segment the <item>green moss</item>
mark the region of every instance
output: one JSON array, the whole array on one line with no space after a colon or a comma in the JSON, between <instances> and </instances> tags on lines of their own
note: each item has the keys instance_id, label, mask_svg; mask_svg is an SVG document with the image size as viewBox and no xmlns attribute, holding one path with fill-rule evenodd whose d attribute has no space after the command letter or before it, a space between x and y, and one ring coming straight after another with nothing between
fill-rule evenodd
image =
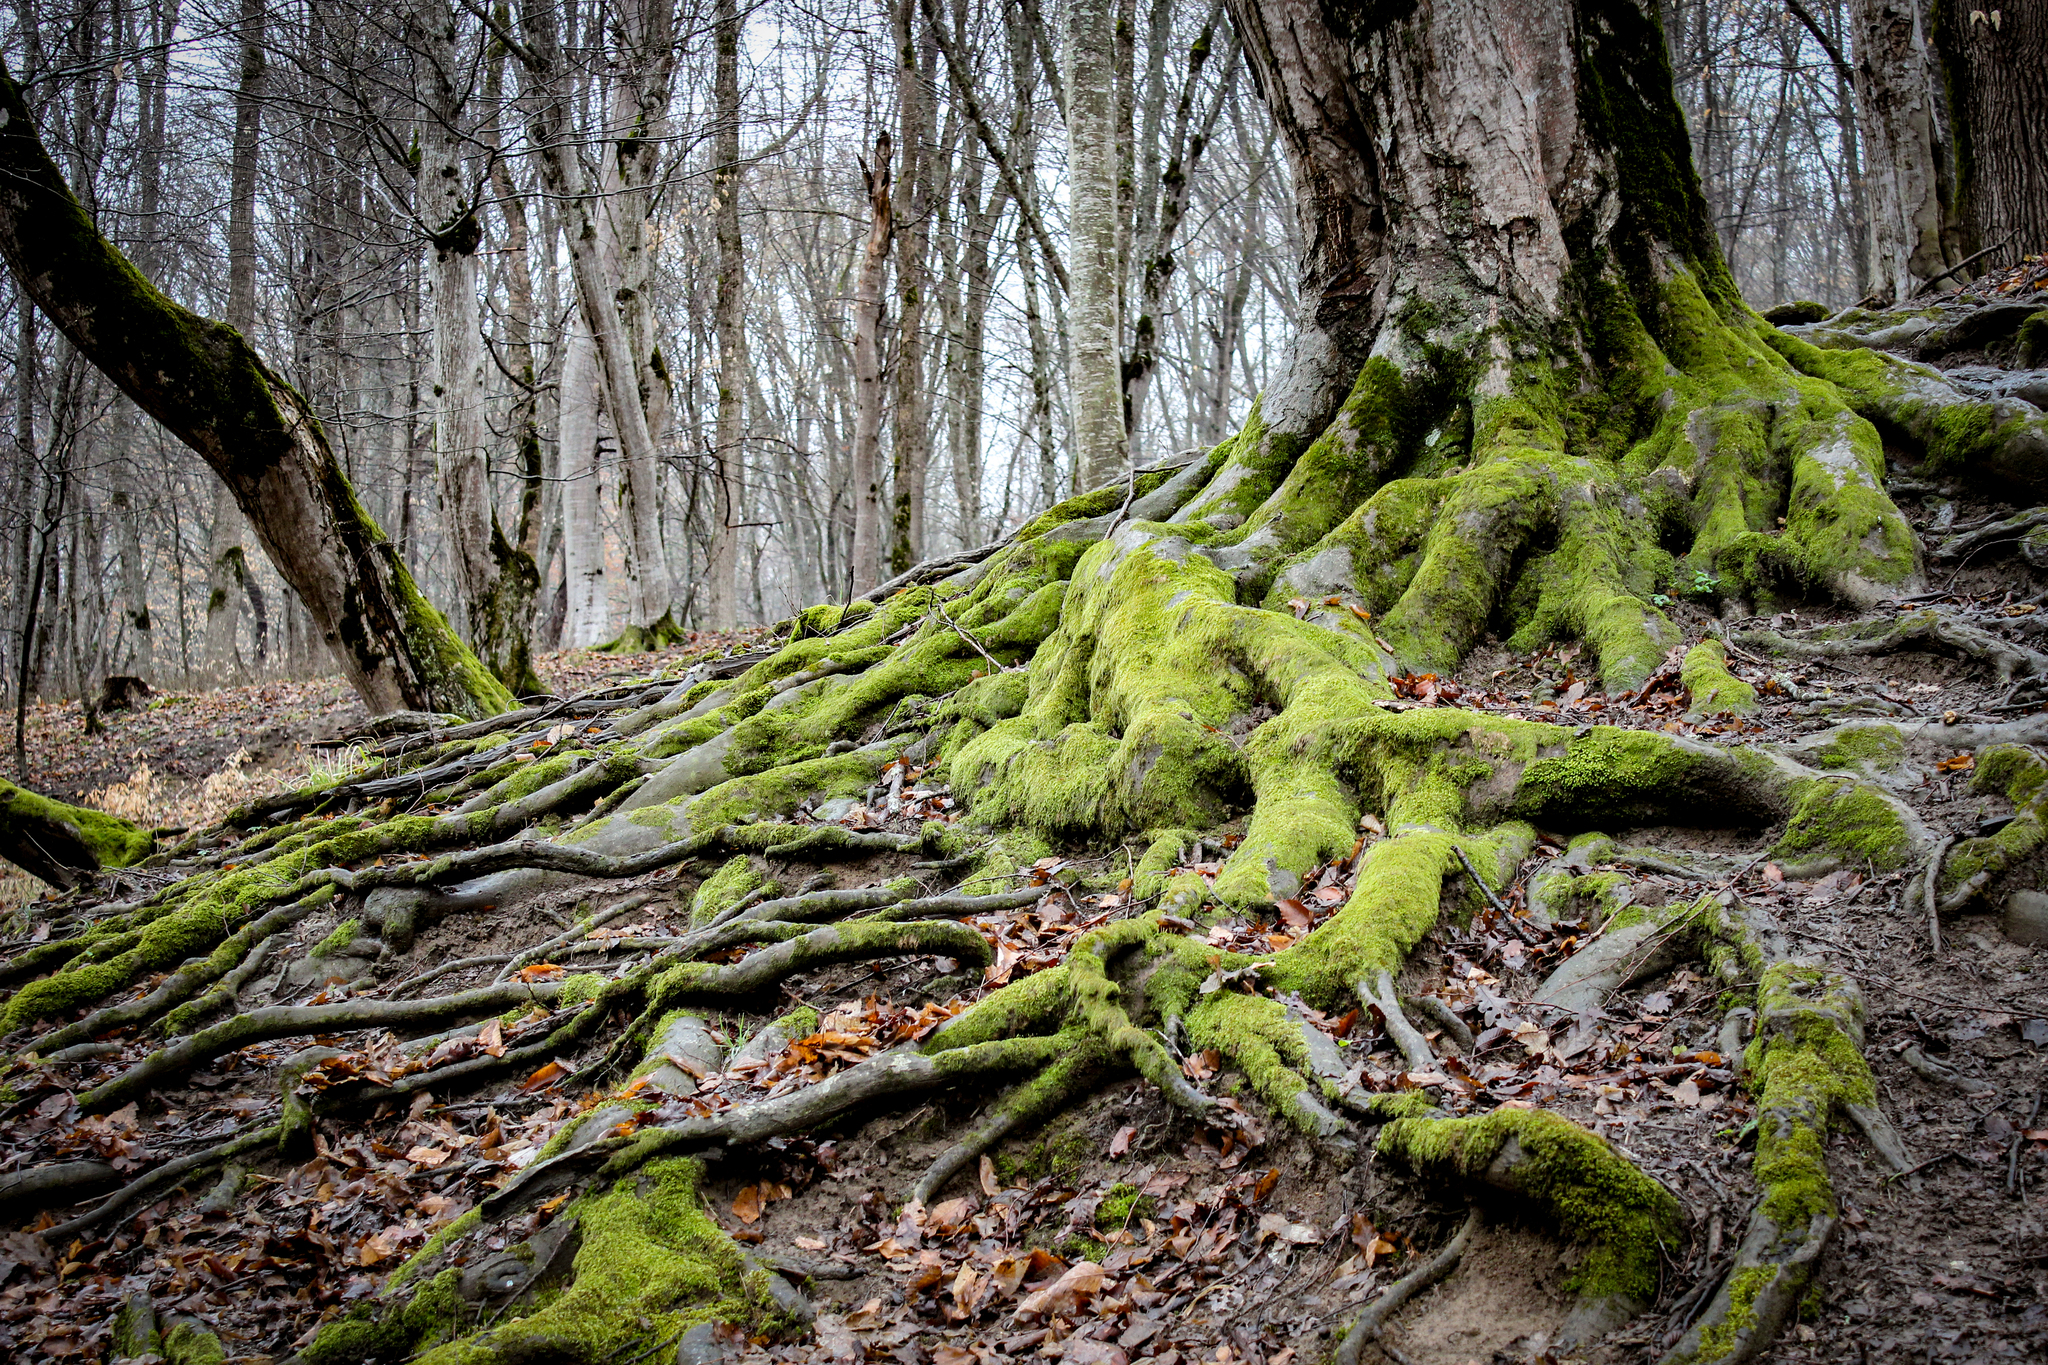
<instances>
[{"instance_id":1,"label":"green moss","mask_svg":"<svg viewBox=\"0 0 2048 1365\"><path fill-rule=\"evenodd\" d=\"M708 924L766 882L766 878L754 869L750 858L745 855L732 857L699 886L692 901L690 916L692 924L700 927Z\"/></svg>"},{"instance_id":2,"label":"green moss","mask_svg":"<svg viewBox=\"0 0 2048 1365\"><path fill-rule=\"evenodd\" d=\"M1880 771L1895 767L1904 761L1906 751L1905 738L1896 726L1880 723L1847 726L1833 735L1815 756L1815 766L1829 770L1864 768Z\"/></svg>"},{"instance_id":3,"label":"green moss","mask_svg":"<svg viewBox=\"0 0 2048 1365\"><path fill-rule=\"evenodd\" d=\"M1833 859L1886 872L1905 865L1911 857L1911 836L1897 807L1872 786L1848 779L1803 779L1789 784L1792 808L1783 833L1771 852L1781 860L1799 859L1806 862Z\"/></svg>"},{"instance_id":4,"label":"green moss","mask_svg":"<svg viewBox=\"0 0 2048 1365\"><path fill-rule=\"evenodd\" d=\"M222 1365L226 1358L224 1346L217 1336L195 1318L180 1318L175 1320L163 1334L162 1353L169 1365Z\"/></svg>"},{"instance_id":5,"label":"green moss","mask_svg":"<svg viewBox=\"0 0 2048 1365\"><path fill-rule=\"evenodd\" d=\"M1094 1221L1096 1227L1108 1230L1120 1229L1137 1220L1150 1216L1157 1207L1156 1201L1129 1182L1117 1182L1107 1191L1098 1205Z\"/></svg>"},{"instance_id":6,"label":"green moss","mask_svg":"<svg viewBox=\"0 0 2048 1365\"><path fill-rule=\"evenodd\" d=\"M1728 670L1725 645L1719 639L1708 639L1688 651L1681 664L1681 680L1690 695L1690 711L1705 715L1749 715L1757 708L1756 693L1749 684L1734 677Z\"/></svg>"},{"instance_id":7,"label":"green moss","mask_svg":"<svg viewBox=\"0 0 2048 1365\"><path fill-rule=\"evenodd\" d=\"M1499 1109L1483 1116L1458 1119L1400 1119L1385 1126L1377 1150L1425 1171L1465 1180L1481 1178L1511 1140L1521 1151L1506 1184L1555 1219L1563 1236L1587 1246L1587 1256L1566 1282L1575 1293L1592 1298L1620 1295L1645 1303L1655 1297L1662 1249L1678 1244L1684 1213L1673 1196L1600 1137L1550 1111Z\"/></svg>"},{"instance_id":8,"label":"green moss","mask_svg":"<svg viewBox=\"0 0 2048 1365\"><path fill-rule=\"evenodd\" d=\"M122 819L94 809L57 802L0 779L0 822L12 829L31 827L33 822L60 822L76 830L81 843L101 867L129 867L151 854L156 843L150 832Z\"/></svg>"},{"instance_id":9,"label":"green moss","mask_svg":"<svg viewBox=\"0 0 2048 1365\"><path fill-rule=\"evenodd\" d=\"M355 942L361 931L361 921L356 918L349 918L336 925L334 929L311 950L310 956L317 959L333 955L345 949Z\"/></svg>"}]
</instances>

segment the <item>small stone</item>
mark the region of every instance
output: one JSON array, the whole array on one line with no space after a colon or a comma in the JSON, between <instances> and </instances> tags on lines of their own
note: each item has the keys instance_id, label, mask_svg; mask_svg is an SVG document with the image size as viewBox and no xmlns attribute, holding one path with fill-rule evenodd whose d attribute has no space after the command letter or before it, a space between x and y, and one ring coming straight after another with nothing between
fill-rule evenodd
<instances>
[{"instance_id":1,"label":"small stone","mask_svg":"<svg viewBox=\"0 0 2048 1365\"><path fill-rule=\"evenodd\" d=\"M2006 903L2002 925L2006 937L2013 942L2028 945L2048 945L2048 893L2022 889L2011 894Z\"/></svg>"},{"instance_id":2,"label":"small stone","mask_svg":"<svg viewBox=\"0 0 2048 1365\"><path fill-rule=\"evenodd\" d=\"M841 821L862 803L855 797L836 797L823 802L813 811L813 818L820 823L829 823Z\"/></svg>"},{"instance_id":3,"label":"small stone","mask_svg":"<svg viewBox=\"0 0 2048 1365\"><path fill-rule=\"evenodd\" d=\"M735 1358L723 1338L719 1324L707 1322L692 1326L679 1341L677 1353L677 1365L724 1365Z\"/></svg>"}]
</instances>

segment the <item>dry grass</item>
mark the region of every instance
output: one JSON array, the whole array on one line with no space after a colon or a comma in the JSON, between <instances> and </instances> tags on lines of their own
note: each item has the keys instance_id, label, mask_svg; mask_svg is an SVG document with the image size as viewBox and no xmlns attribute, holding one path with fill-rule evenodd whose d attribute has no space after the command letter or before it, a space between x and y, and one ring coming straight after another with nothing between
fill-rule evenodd
<instances>
[{"instance_id":1,"label":"dry grass","mask_svg":"<svg viewBox=\"0 0 2048 1365\"><path fill-rule=\"evenodd\" d=\"M274 767L251 767L248 752L237 750L215 772L196 782L163 783L146 763L137 766L126 780L87 792L82 803L143 826L195 828L211 824L239 805L259 795L288 790L314 781L342 777L363 765L367 753L360 745L326 750L299 746L287 762Z\"/></svg>"}]
</instances>

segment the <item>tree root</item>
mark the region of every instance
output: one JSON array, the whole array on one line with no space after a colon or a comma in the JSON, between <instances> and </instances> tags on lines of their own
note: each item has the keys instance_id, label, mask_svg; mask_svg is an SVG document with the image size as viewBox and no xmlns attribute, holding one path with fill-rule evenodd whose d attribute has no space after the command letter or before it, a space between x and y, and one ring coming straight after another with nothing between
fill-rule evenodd
<instances>
[{"instance_id":1,"label":"tree root","mask_svg":"<svg viewBox=\"0 0 2048 1365\"><path fill-rule=\"evenodd\" d=\"M1740 638L1744 644L1802 658L1856 657L1885 653L1916 642L1937 645L1991 664L2000 683L2048 675L2048 657L1929 606L1890 618L1878 618L1787 633L1761 629L1745 631Z\"/></svg>"},{"instance_id":2,"label":"tree root","mask_svg":"<svg viewBox=\"0 0 2048 1365\"><path fill-rule=\"evenodd\" d=\"M1578 1300L1558 1332L1560 1342L1574 1344L1592 1340L1642 1311L1656 1295L1663 1249L1676 1243L1685 1219L1678 1199L1600 1137L1549 1111L1500 1109L1472 1118L1400 1118L1384 1127L1378 1140L1377 1151L1438 1177L1477 1182L1532 1204L1555 1223L1564 1237L1587 1248L1583 1260L1566 1282Z\"/></svg>"},{"instance_id":3,"label":"tree root","mask_svg":"<svg viewBox=\"0 0 2048 1365\"><path fill-rule=\"evenodd\" d=\"M1417 1294L1442 1280L1458 1266L1481 1220L1481 1212L1475 1208L1468 1215L1456 1234L1426 1262L1410 1271L1381 1294L1354 1318L1339 1343L1333 1358L1333 1365L1357 1365L1367 1344L1379 1345L1377 1338L1389 1319Z\"/></svg>"},{"instance_id":4,"label":"tree root","mask_svg":"<svg viewBox=\"0 0 2048 1365\"><path fill-rule=\"evenodd\" d=\"M1092 1084L1102 1071L1102 1059L1084 1045L1056 1061L1041 1075L1021 1085L999 1100L989 1114L968 1134L937 1157L914 1185L910 1198L929 1206L949 1181L1019 1127L1045 1119L1063 1109Z\"/></svg>"},{"instance_id":5,"label":"tree root","mask_svg":"<svg viewBox=\"0 0 2048 1365\"><path fill-rule=\"evenodd\" d=\"M1437 1064L1437 1056L1425 1037L1407 1019L1401 1008L1398 995L1389 972L1379 971L1370 985L1362 981L1356 988L1361 1000L1377 1009L1382 1017L1382 1027L1401 1053L1410 1072L1433 1074Z\"/></svg>"},{"instance_id":6,"label":"tree root","mask_svg":"<svg viewBox=\"0 0 2048 1365\"><path fill-rule=\"evenodd\" d=\"M206 1149L162 1164L126 1185L83 1214L42 1231L41 1235L52 1248L61 1248L134 1204L169 1192L193 1176L275 1143L285 1129L281 1123L241 1134Z\"/></svg>"},{"instance_id":7,"label":"tree root","mask_svg":"<svg viewBox=\"0 0 2048 1365\"><path fill-rule=\"evenodd\" d=\"M302 1035L335 1033L358 1029L404 1027L496 1014L521 1005L553 1000L566 989L566 982L502 985L418 1001L353 1000L326 1006L277 1006L242 1014L153 1052L121 1074L80 1095L78 1102L83 1113L104 1113L148 1093L155 1086L250 1044Z\"/></svg>"},{"instance_id":8,"label":"tree root","mask_svg":"<svg viewBox=\"0 0 2048 1365\"><path fill-rule=\"evenodd\" d=\"M2022 542L2022 556L2037 567L2048 567L2047 557L2034 547L2038 538L2026 535L2037 527L2048 526L2048 507L2037 507L2008 518L1997 520L1962 534L1951 536L1930 551L1930 558L1941 560L1966 560L1980 549L2011 542Z\"/></svg>"}]
</instances>

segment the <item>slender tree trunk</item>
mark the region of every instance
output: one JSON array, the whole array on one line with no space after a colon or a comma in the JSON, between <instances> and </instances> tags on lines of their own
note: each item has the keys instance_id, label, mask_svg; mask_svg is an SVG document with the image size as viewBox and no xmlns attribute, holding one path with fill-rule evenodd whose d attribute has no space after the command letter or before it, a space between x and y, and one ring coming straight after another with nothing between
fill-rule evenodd
<instances>
[{"instance_id":1,"label":"slender tree trunk","mask_svg":"<svg viewBox=\"0 0 2048 1365\"><path fill-rule=\"evenodd\" d=\"M886 530L880 442L883 395L882 331L888 258L894 234L893 204L891 194L891 138L885 129L876 136L873 165L860 162L870 210L870 224L853 296L853 375L856 406L851 459L854 505L851 581L856 593L882 580Z\"/></svg>"},{"instance_id":2,"label":"slender tree trunk","mask_svg":"<svg viewBox=\"0 0 2048 1365\"><path fill-rule=\"evenodd\" d=\"M602 460L599 439L601 410L594 344L586 327L572 323L560 380L559 441L564 482L563 504L564 558L568 597L569 645L580 648L598 645L610 637L609 591L601 513Z\"/></svg>"},{"instance_id":3,"label":"slender tree trunk","mask_svg":"<svg viewBox=\"0 0 2048 1365\"><path fill-rule=\"evenodd\" d=\"M235 122L230 166L227 324L245 337L254 337L256 268L255 208L264 83L267 75L266 51L267 0L243 0L238 27L240 64L234 102ZM209 582L206 609L206 665L217 684L238 677L241 661L237 646L237 628L248 578L245 547L247 521L232 492L223 483L214 498L208 548Z\"/></svg>"},{"instance_id":4,"label":"slender tree trunk","mask_svg":"<svg viewBox=\"0 0 2048 1365\"><path fill-rule=\"evenodd\" d=\"M1119 164L1115 78L1115 32L1109 0L1071 0L1068 13L1066 75L1070 213L1070 382L1078 488L1092 488L1123 479L1129 466L1122 391L1119 232Z\"/></svg>"},{"instance_id":5,"label":"slender tree trunk","mask_svg":"<svg viewBox=\"0 0 2048 1365\"><path fill-rule=\"evenodd\" d=\"M933 205L933 108L929 85L934 48L928 27L919 35L918 0L897 0L892 9L897 55L900 170L894 185L893 220L896 228L897 342L893 371L892 469L893 517L889 560L891 572L904 572L923 555L927 476L932 442L926 373L925 301L929 285L927 261Z\"/></svg>"},{"instance_id":6,"label":"slender tree trunk","mask_svg":"<svg viewBox=\"0 0 2048 1365\"><path fill-rule=\"evenodd\" d=\"M2002 269L2024 256L2048 251L2048 45L2048 14L2037 0L1991 5L1934 0L1934 29L1951 102L1958 198L1964 227L1962 249L1969 254L1989 250L1979 269Z\"/></svg>"},{"instance_id":7,"label":"slender tree trunk","mask_svg":"<svg viewBox=\"0 0 2048 1365\"><path fill-rule=\"evenodd\" d=\"M659 458L635 344L617 301L622 279L607 258L613 231L602 215L617 210L633 221L626 207L608 205L589 185L575 154L568 92L554 7L545 0L525 0L521 8L529 88L529 144L535 149L547 188L560 204L579 310L592 338L599 373L626 477L625 517L631 586L625 644L658 643L667 627L671 584L660 519Z\"/></svg>"},{"instance_id":8,"label":"slender tree trunk","mask_svg":"<svg viewBox=\"0 0 2048 1365\"><path fill-rule=\"evenodd\" d=\"M195 316L163 297L98 233L47 156L12 77L0 73L0 250L23 287L87 359L201 456L229 485L278 571L297 591L372 712L408 707L481 715L507 708L510 697L422 596L404 565L355 496L316 417L296 391L273 375L236 330Z\"/></svg>"},{"instance_id":9,"label":"slender tree trunk","mask_svg":"<svg viewBox=\"0 0 2048 1365\"><path fill-rule=\"evenodd\" d=\"M715 68L712 206L718 260L712 325L717 343L718 389L707 507L711 536L705 572L707 581L706 619L713 630L727 630L737 625L736 579L740 522L744 520L743 381L748 363L744 332L745 262L740 219L740 93L738 61L742 22L736 0L716 0L714 19Z\"/></svg>"}]
</instances>

